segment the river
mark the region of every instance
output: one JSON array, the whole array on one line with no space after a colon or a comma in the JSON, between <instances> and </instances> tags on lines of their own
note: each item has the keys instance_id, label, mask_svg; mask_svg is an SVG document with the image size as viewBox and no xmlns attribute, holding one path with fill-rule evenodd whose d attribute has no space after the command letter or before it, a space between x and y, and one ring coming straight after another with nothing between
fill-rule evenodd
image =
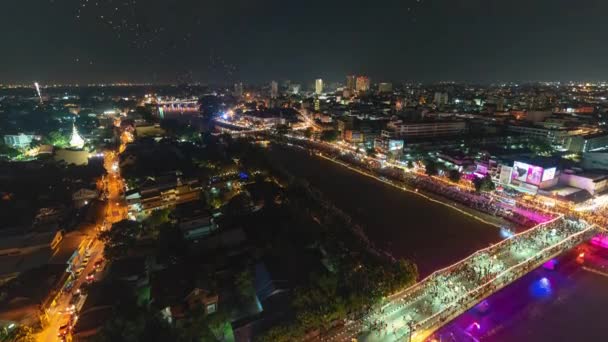
<instances>
[{"instance_id":1,"label":"river","mask_svg":"<svg viewBox=\"0 0 608 342\"><path fill-rule=\"evenodd\" d=\"M408 258L416 263L422 276L460 260L479 249L501 240L499 229L494 226L484 223L441 204L433 202L415 194L405 192L329 161L310 155L304 151L298 149L272 145L268 152L271 159L279 163L289 172L295 176L306 180L336 206L352 217L354 221L362 226L371 241L394 256Z\"/></svg>"}]
</instances>

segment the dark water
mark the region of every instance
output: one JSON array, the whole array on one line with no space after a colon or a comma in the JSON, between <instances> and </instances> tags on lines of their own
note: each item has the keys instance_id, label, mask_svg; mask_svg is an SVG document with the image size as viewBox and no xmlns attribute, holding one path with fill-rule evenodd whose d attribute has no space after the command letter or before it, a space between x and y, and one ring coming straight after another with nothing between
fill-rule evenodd
<instances>
[{"instance_id":1,"label":"dark water","mask_svg":"<svg viewBox=\"0 0 608 342\"><path fill-rule=\"evenodd\" d=\"M439 268L447 266L490 244L502 240L497 228L474 219L448 207L427 200L417 195L402 191L323 159L308 154L300 150L274 145L268 152L272 159L280 162L293 175L308 180L312 186L318 189L339 208L348 214L358 223L364 227L368 236L377 246L389 251L396 257L411 258L417 265L422 276L426 275Z\"/></svg>"},{"instance_id":2,"label":"dark water","mask_svg":"<svg viewBox=\"0 0 608 342\"><path fill-rule=\"evenodd\" d=\"M475 341L469 337L482 341L500 342L521 341L608 341L608 331L605 327L605 312L608 305L608 277L585 270L571 260L561 260L556 270L537 269L485 300L488 308L483 313L475 308L468 311L454 320L437 332L436 337L441 336L443 341L450 341L453 336L456 341Z\"/></svg>"}]
</instances>

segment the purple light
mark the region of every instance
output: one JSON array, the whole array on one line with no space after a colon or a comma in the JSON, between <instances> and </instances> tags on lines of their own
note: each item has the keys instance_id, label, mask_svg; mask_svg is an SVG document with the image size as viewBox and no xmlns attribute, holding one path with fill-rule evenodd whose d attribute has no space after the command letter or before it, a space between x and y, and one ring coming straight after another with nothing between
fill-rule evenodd
<instances>
[{"instance_id":1,"label":"purple light","mask_svg":"<svg viewBox=\"0 0 608 342\"><path fill-rule=\"evenodd\" d=\"M603 248L608 248L608 236L602 234L598 234L591 239L591 244Z\"/></svg>"},{"instance_id":2,"label":"purple light","mask_svg":"<svg viewBox=\"0 0 608 342\"><path fill-rule=\"evenodd\" d=\"M543 264L543 268L547 269L548 270L554 270L558 263L556 259L551 259Z\"/></svg>"}]
</instances>

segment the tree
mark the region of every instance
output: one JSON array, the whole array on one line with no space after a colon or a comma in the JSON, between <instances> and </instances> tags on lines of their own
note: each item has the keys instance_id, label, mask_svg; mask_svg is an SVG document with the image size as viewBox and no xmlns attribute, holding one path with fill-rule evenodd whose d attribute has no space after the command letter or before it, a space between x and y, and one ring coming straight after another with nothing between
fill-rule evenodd
<instances>
[{"instance_id":1,"label":"tree","mask_svg":"<svg viewBox=\"0 0 608 342\"><path fill-rule=\"evenodd\" d=\"M335 130L326 130L321 133L320 139L323 141L329 142L333 142L337 140L338 136L338 132Z\"/></svg>"},{"instance_id":2,"label":"tree","mask_svg":"<svg viewBox=\"0 0 608 342\"><path fill-rule=\"evenodd\" d=\"M85 114L81 113L75 120L75 124L78 130L87 134L91 132L99 126L99 121L96 117L92 117L87 114Z\"/></svg>"},{"instance_id":3,"label":"tree","mask_svg":"<svg viewBox=\"0 0 608 342\"><path fill-rule=\"evenodd\" d=\"M192 126L188 124L184 124L175 119L166 119L161 121L160 125L162 129L166 131L166 133L178 139L192 141L201 141L201 134Z\"/></svg>"},{"instance_id":4,"label":"tree","mask_svg":"<svg viewBox=\"0 0 608 342\"><path fill-rule=\"evenodd\" d=\"M153 231L157 231L163 225L170 222L170 218L171 210L169 209L159 209L161 210L156 210L151 213L143 222L144 226L148 229Z\"/></svg>"},{"instance_id":5,"label":"tree","mask_svg":"<svg viewBox=\"0 0 608 342\"><path fill-rule=\"evenodd\" d=\"M59 148L64 148L68 146L69 146L70 137L66 134L61 132L62 131L51 131L43 140L45 143Z\"/></svg>"},{"instance_id":6,"label":"tree","mask_svg":"<svg viewBox=\"0 0 608 342\"><path fill-rule=\"evenodd\" d=\"M128 342L135 341L149 341L153 342L170 341L180 341L179 337L178 330L173 327L156 312L150 309L144 307L138 306L134 296L130 293L130 298L125 298L115 306L112 316L103 326L98 335L95 336L95 340L99 342L122 341Z\"/></svg>"},{"instance_id":7,"label":"tree","mask_svg":"<svg viewBox=\"0 0 608 342\"><path fill-rule=\"evenodd\" d=\"M429 159L425 161L425 173L430 176L433 176L438 174L438 167L436 162L432 160Z\"/></svg>"},{"instance_id":8,"label":"tree","mask_svg":"<svg viewBox=\"0 0 608 342\"><path fill-rule=\"evenodd\" d=\"M160 261L170 264L175 264L186 257L187 249L187 244L181 232L177 227L170 225L162 225L159 230L159 234L157 240L157 256Z\"/></svg>"},{"instance_id":9,"label":"tree","mask_svg":"<svg viewBox=\"0 0 608 342\"><path fill-rule=\"evenodd\" d=\"M0 330L0 341L5 342L32 342L36 341L36 339L32 328L28 326L22 325L17 326L17 327L10 329L6 327Z\"/></svg>"},{"instance_id":10,"label":"tree","mask_svg":"<svg viewBox=\"0 0 608 342\"><path fill-rule=\"evenodd\" d=\"M312 127L307 127L305 131L304 132L304 136L307 138L311 138L313 134L313 130Z\"/></svg>"},{"instance_id":11,"label":"tree","mask_svg":"<svg viewBox=\"0 0 608 342\"><path fill-rule=\"evenodd\" d=\"M407 168L411 169L415 166L414 165L413 161L409 160L407 162Z\"/></svg>"},{"instance_id":12,"label":"tree","mask_svg":"<svg viewBox=\"0 0 608 342\"><path fill-rule=\"evenodd\" d=\"M136 114L141 115L142 118L147 122L151 123L155 121L155 119L150 109L146 107L142 106L137 106L135 110Z\"/></svg>"},{"instance_id":13,"label":"tree","mask_svg":"<svg viewBox=\"0 0 608 342\"><path fill-rule=\"evenodd\" d=\"M19 151L17 149L10 147L12 146L7 145L2 142L0 142L0 156L4 156L12 159L20 155Z\"/></svg>"},{"instance_id":14,"label":"tree","mask_svg":"<svg viewBox=\"0 0 608 342\"><path fill-rule=\"evenodd\" d=\"M276 130L279 135L284 135L288 133L289 129L289 127L287 125L283 124L276 126Z\"/></svg>"},{"instance_id":15,"label":"tree","mask_svg":"<svg viewBox=\"0 0 608 342\"><path fill-rule=\"evenodd\" d=\"M139 233L141 229L140 224L134 221L124 220L111 225L113 226L109 229L100 233L99 237L105 244L104 255L107 259L112 260L118 259L126 256L128 252L135 244Z\"/></svg>"},{"instance_id":16,"label":"tree","mask_svg":"<svg viewBox=\"0 0 608 342\"><path fill-rule=\"evenodd\" d=\"M461 178L461 173L457 170L454 169L450 170L448 174L448 178L453 182L457 183L459 182Z\"/></svg>"},{"instance_id":17,"label":"tree","mask_svg":"<svg viewBox=\"0 0 608 342\"><path fill-rule=\"evenodd\" d=\"M551 154L554 150L552 145L548 142L546 140L540 139L534 139L528 143L528 148L532 151L537 154L543 155L547 155Z\"/></svg>"},{"instance_id":18,"label":"tree","mask_svg":"<svg viewBox=\"0 0 608 342\"><path fill-rule=\"evenodd\" d=\"M251 208L252 201L250 196L246 192L241 192L241 193L231 198L225 206L223 210L227 216L237 216L242 215L248 212Z\"/></svg>"},{"instance_id":19,"label":"tree","mask_svg":"<svg viewBox=\"0 0 608 342\"><path fill-rule=\"evenodd\" d=\"M487 192L495 190L495 185L490 176L491 175L486 175L485 177L481 178L475 178L473 181L475 188L477 192Z\"/></svg>"},{"instance_id":20,"label":"tree","mask_svg":"<svg viewBox=\"0 0 608 342\"><path fill-rule=\"evenodd\" d=\"M255 294L255 290L253 281L253 277L251 271L246 270L241 272L236 276L235 281L235 285L240 295L243 300L247 300L251 298Z\"/></svg>"}]
</instances>

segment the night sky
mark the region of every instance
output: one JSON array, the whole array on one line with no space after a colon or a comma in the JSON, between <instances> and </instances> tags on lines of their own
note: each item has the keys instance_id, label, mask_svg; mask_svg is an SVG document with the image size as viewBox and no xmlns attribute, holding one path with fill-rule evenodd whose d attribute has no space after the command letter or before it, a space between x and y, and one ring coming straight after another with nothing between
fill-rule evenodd
<instances>
[{"instance_id":1,"label":"night sky","mask_svg":"<svg viewBox=\"0 0 608 342\"><path fill-rule=\"evenodd\" d=\"M228 84L238 80L249 84L288 79L307 84L319 76L330 81L343 81L346 74L367 74L375 81L441 81L608 80L608 0L430 0L360 1L222 0L4 0L0 10L0 83L41 81L46 82L171 82L181 80Z\"/></svg>"}]
</instances>

